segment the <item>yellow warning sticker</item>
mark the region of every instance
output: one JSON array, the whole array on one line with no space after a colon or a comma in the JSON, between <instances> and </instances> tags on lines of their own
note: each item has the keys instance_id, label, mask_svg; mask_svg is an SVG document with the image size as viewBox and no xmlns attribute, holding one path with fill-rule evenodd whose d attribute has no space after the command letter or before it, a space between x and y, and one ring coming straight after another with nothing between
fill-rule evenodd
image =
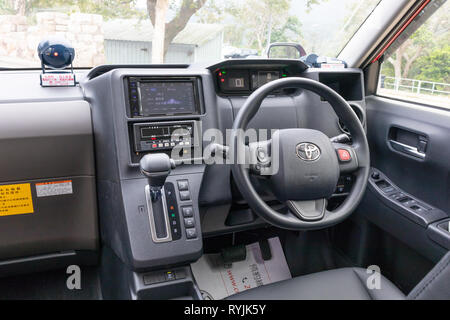
<instances>
[{"instance_id":1,"label":"yellow warning sticker","mask_svg":"<svg viewBox=\"0 0 450 320\"><path fill-rule=\"evenodd\" d=\"M16 215L33 213L34 211L31 190L30 184L14 184L10 185L0 185L0 216Z\"/></svg>"}]
</instances>

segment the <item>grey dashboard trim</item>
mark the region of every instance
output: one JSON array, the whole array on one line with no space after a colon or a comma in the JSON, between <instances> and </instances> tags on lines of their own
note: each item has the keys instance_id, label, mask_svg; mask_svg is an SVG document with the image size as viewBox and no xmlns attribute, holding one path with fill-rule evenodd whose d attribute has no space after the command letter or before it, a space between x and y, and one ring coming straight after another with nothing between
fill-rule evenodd
<instances>
[{"instance_id":1,"label":"grey dashboard trim","mask_svg":"<svg viewBox=\"0 0 450 320\"><path fill-rule=\"evenodd\" d=\"M0 87L2 88L2 92L0 96L0 104L7 103L44 102L69 101L83 100L83 94L80 86L70 87L47 87L45 88L40 86L40 70L29 70L25 71L0 71ZM75 70L76 79L79 81L84 78L86 71L84 70Z\"/></svg>"}]
</instances>

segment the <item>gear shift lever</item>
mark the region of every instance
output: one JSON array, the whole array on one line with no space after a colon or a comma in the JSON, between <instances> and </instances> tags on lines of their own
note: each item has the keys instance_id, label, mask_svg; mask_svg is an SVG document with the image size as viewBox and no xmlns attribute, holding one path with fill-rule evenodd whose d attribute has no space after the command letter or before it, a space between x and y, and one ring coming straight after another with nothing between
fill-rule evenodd
<instances>
[{"instance_id":1,"label":"gear shift lever","mask_svg":"<svg viewBox=\"0 0 450 320\"><path fill-rule=\"evenodd\" d=\"M143 175L147 177L150 190L151 194L152 202L159 200L161 196L161 190L165 182L167 177L170 173L171 169L175 169L175 162L167 155L163 153L159 153L157 154L148 154L143 157L140 162L140 169Z\"/></svg>"},{"instance_id":2,"label":"gear shift lever","mask_svg":"<svg viewBox=\"0 0 450 320\"><path fill-rule=\"evenodd\" d=\"M148 180L148 186L146 186L145 191L150 222L150 227L153 241L157 243L171 241L170 227L168 219L168 213L165 195L163 193L163 188L166 180L171 170L176 167L174 161L170 159L168 155L161 153L157 154L148 154L143 157L140 162L140 169L142 173Z\"/></svg>"}]
</instances>

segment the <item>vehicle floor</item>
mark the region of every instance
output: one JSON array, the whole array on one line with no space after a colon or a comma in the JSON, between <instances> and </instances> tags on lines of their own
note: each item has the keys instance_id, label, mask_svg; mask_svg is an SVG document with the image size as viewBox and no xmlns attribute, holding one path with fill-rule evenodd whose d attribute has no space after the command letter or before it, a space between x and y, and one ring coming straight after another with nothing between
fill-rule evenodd
<instances>
[{"instance_id":1,"label":"vehicle floor","mask_svg":"<svg viewBox=\"0 0 450 320\"><path fill-rule=\"evenodd\" d=\"M338 268L355 266L353 263L332 246L329 240L329 234L327 230L311 231L306 232L300 231L291 231L271 227L263 229L244 231L238 233L206 238L204 242L204 253L218 253L223 248L235 245L245 245L273 237L278 236L282 245L284 252L292 277Z\"/></svg>"},{"instance_id":2,"label":"vehicle floor","mask_svg":"<svg viewBox=\"0 0 450 320\"><path fill-rule=\"evenodd\" d=\"M209 238L204 241L204 253L218 253L220 249L233 245L248 244L276 236L280 238L284 252L292 277L304 275L338 268L353 267L367 268L368 266L375 265L379 266L382 274L392 282L406 295L419 283L432 268L434 264L403 243L367 221L359 222L348 220L332 228L314 231L293 231L283 230L271 227L264 229L244 231L239 233Z\"/></svg>"},{"instance_id":3,"label":"vehicle floor","mask_svg":"<svg viewBox=\"0 0 450 320\"><path fill-rule=\"evenodd\" d=\"M363 240L354 222L348 221L330 229L314 231L288 231L272 227L204 238L204 253L218 253L221 249L234 245L249 244L273 237L279 236L292 277L314 273L332 269L347 267L366 267L374 264L380 266L381 272L406 294L418 283L434 265L408 247L376 227L370 225L371 235ZM0 300L15 299L40 299L75 300L80 299L93 300L102 298L99 272L98 267L82 267L81 290L68 290L66 284L68 275L64 269L0 278Z\"/></svg>"},{"instance_id":4,"label":"vehicle floor","mask_svg":"<svg viewBox=\"0 0 450 320\"><path fill-rule=\"evenodd\" d=\"M68 276L65 269L61 269L30 274L0 278L0 300L91 300L96 300L101 299L101 292L98 271L98 267L86 266L81 268L81 289L68 290L66 283Z\"/></svg>"}]
</instances>

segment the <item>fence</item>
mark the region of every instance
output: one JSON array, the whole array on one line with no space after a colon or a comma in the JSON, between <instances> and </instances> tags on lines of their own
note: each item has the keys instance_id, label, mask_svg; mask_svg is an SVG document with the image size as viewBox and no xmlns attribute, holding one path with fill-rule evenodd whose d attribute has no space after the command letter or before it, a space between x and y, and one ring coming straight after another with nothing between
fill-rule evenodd
<instances>
[{"instance_id":1,"label":"fence","mask_svg":"<svg viewBox=\"0 0 450 320\"><path fill-rule=\"evenodd\" d=\"M433 94L442 95L450 95L450 84L413 79L403 78L398 78L381 75L379 84L380 88L392 89L396 91L409 91L413 93L421 94L428 94L435 95Z\"/></svg>"}]
</instances>

